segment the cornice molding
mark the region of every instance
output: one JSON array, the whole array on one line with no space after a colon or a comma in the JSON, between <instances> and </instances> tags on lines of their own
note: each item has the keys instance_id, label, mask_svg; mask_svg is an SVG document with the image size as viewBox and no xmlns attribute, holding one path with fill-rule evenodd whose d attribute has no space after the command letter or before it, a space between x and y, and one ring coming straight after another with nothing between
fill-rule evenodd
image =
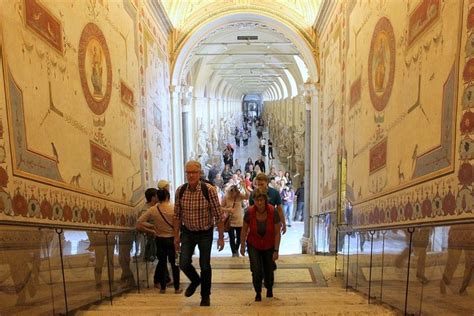
<instances>
[{"instance_id":1,"label":"cornice molding","mask_svg":"<svg viewBox=\"0 0 474 316\"><path fill-rule=\"evenodd\" d=\"M161 26L166 33L166 36L170 36L174 28L170 19L166 12L166 11L163 5L160 0L146 0L146 4L150 10L157 23Z\"/></svg>"},{"instance_id":2,"label":"cornice molding","mask_svg":"<svg viewBox=\"0 0 474 316\"><path fill-rule=\"evenodd\" d=\"M331 0L323 0L323 2L318 13L316 17L315 24L314 22L313 27L318 34L322 34L324 31L328 23L329 19L329 18L336 7L337 3L337 1Z\"/></svg>"}]
</instances>

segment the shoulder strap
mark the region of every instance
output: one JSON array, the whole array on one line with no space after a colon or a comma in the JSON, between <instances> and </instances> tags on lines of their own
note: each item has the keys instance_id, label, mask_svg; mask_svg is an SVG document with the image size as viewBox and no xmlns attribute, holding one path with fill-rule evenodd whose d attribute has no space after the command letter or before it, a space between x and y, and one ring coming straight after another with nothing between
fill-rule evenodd
<instances>
[{"instance_id":1,"label":"shoulder strap","mask_svg":"<svg viewBox=\"0 0 474 316\"><path fill-rule=\"evenodd\" d=\"M172 228L173 228L173 226L165 217L159 207L157 203L156 207L164 221Z\"/></svg>"},{"instance_id":2,"label":"shoulder strap","mask_svg":"<svg viewBox=\"0 0 474 316\"><path fill-rule=\"evenodd\" d=\"M181 200L181 199L184 194L184 193L188 186L188 183L186 183L182 185L179 192L179 200Z\"/></svg>"},{"instance_id":3,"label":"shoulder strap","mask_svg":"<svg viewBox=\"0 0 474 316\"><path fill-rule=\"evenodd\" d=\"M209 191L209 190L205 182L203 181L201 181L201 189L202 193L207 201L210 202Z\"/></svg>"},{"instance_id":4,"label":"shoulder strap","mask_svg":"<svg viewBox=\"0 0 474 316\"><path fill-rule=\"evenodd\" d=\"M209 191L209 190L205 182L203 181L201 181L201 190L204 197L205 197L208 202L210 202ZM178 197L180 201L183 196L185 191L188 187L188 183L186 183L181 186Z\"/></svg>"}]
</instances>

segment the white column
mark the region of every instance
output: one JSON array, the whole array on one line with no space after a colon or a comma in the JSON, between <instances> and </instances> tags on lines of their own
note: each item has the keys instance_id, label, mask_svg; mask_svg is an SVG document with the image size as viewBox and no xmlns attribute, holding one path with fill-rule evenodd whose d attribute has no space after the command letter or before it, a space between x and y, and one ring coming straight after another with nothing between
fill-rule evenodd
<instances>
[{"instance_id":1,"label":"white column","mask_svg":"<svg viewBox=\"0 0 474 316\"><path fill-rule=\"evenodd\" d=\"M170 86L170 93L171 115L171 136L172 140L173 160L173 174L174 186L175 188L182 184L184 180L184 167L182 147L181 126L181 113L180 90L180 86Z\"/></svg>"},{"instance_id":2,"label":"white column","mask_svg":"<svg viewBox=\"0 0 474 316\"><path fill-rule=\"evenodd\" d=\"M315 85L308 81L305 85L305 104L306 108L305 133L305 198L304 215L305 221L304 234L302 240L303 253L313 254L315 249L314 244L314 228L313 217L319 208L319 192L318 188L319 184L319 142L318 113L319 109L318 102L318 92Z\"/></svg>"}]
</instances>

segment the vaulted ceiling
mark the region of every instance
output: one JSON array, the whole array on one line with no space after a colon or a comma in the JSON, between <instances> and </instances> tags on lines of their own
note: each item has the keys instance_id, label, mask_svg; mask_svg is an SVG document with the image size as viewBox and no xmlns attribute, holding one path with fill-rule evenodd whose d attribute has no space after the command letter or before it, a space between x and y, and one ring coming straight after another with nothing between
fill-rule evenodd
<instances>
[{"instance_id":1,"label":"vaulted ceiling","mask_svg":"<svg viewBox=\"0 0 474 316\"><path fill-rule=\"evenodd\" d=\"M299 51L292 41L279 31L263 22L245 18L245 12L255 13L264 12L278 20L288 19L294 23L293 27L302 30L300 34L306 34L309 38L313 31L312 27L320 4L319 0L286 1L276 0L248 0L244 1L230 0L213 1L177 0L163 0L162 2L174 27L172 44L177 51L196 27L201 22L231 10L241 13L244 18L237 22L233 21L219 26L203 35L190 52L185 62L185 68L187 84L194 86L194 95L199 96L217 97L225 91L233 90L236 95L259 94L268 99L278 99L296 95L298 87L308 78L307 68Z\"/></svg>"}]
</instances>

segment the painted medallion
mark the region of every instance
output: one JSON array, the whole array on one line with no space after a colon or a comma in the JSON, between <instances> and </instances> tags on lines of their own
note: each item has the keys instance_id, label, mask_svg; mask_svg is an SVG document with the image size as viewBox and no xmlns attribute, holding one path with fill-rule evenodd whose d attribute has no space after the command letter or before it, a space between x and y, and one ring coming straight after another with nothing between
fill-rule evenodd
<instances>
[{"instance_id":1,"label":"painted medallion","mask_svg":"<svg viewBox=\"0 0 474 316\"><path fill-rule=\"evenodd\" d=\"M372 38L371 43L368 62L368 76L370 97L374 108L378 111L384 110L388 102L393 88L395 67L395 38L393 28L388 18L382 17L376 24Z\"/></svg>"},{"instance_id":2,"label":"painted medallion","mask_svg":"<svg viewBox=\"0 0 474 316\"><path fill-rule=\"evenodd\" d=\"M85 26L81 35L79 46L79 69L82 87L87 104L93 113L97 115L102 115L108 107L111 95L112 81L112 70L110 54L104 35L97 25L90 23Z\"/></svg>"}]
</instances>

